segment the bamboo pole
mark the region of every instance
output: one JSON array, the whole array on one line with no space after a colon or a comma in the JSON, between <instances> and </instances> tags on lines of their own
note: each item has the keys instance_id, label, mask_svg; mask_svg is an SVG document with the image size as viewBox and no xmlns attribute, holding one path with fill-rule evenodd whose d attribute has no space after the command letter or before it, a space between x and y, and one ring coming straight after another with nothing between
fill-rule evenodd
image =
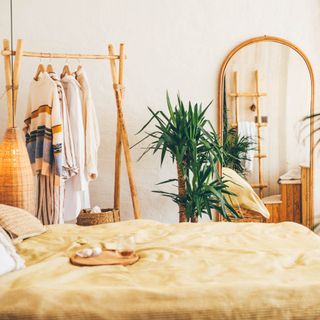
<instances>
[{"instance_id":1,"label":"bamboo pole","mask_svg":"<svg viewBox=\"0 0 320 320\"><path fill-rule=\"evenodd\" d=\"M238 82L239 76L238 78L238 73L236 70L234 73L234 87L236 95L235 98L235 121L238 126L239 120L239 103L238 86Z\"/></svg>"},{"instance_id":2,"label":"bamboo pole","mask_svg":"<svg viewBox=\"0 0 320 320\"><path fill-rule=\"evenodd\" d=\"M264 184L258 184L260 183L256 184L251 184L252 189L253 188L256 188L261 189L269 187L267 186L269 185L262 183Z\"/></svg>"},{"instance_id":3,"label":"bamboo pole","mask_svg":"<svg viewBox=\"0 0 320 320\"><path fill-rule=\"evenodd\" d=\"M256 122L256 127L267 127L268 126L267 123L263 123L263 122L259 124L257 123ZM232 128L237 128L238 126L238 124L236 123L234 123L232 124L231 125Z\"/></svg>"},{"instance_id":4,"label":"bamboo pole","mask_svg":"<svg viewBox=\"0 0 320 320\"><path fill-rule=\"evenodd\" d=\"M258 93L243 92L239 92L235 91L237 92L227 94L231 97L260 97L267 96L267 93L266 92Z\"/></svg>"},{"instance_id":5,"label":"bamboo pole","mask_svg":"<svg viewBox=\"0 0 320 320\"><path fill-rule=\"evenodd\" d=\"M14 85L13 92L13 117L12 115L13 121L13 127L17 126L16 125L16 113L17 101L19 86L21 63L23 51L23 40L18 38L16 48L16 52L14 64L14 68L13 85Z\"/></svg>"},{"instance_id":6,"label":"bamboo pole","mask_svg":"<svg viewBox=\"0 0 320 320\"><path fill-rule=\"evenodd\" d=\"M114 209L120 210L120 187L121 165L121 155L122 147L121 132L121 128L119 116L119 114L117 111L117 125L116 138L115 159L115 163L114 186ZM110 60L111 71L113 84L117 83L117 79L116 74L117 74L116 65L114 61ZM113 47L111 44L109 46L108 45L109 55L113 55L114 54ZM119 71L119 81L123 79L120 79L120 69ZM123 66L121 72L123 75Z\"/></svg>"},{"instance_id":7,"label":"bamboo pole","mask_svg":"<svg viewBox=\"0 0 320 320\"><path fill-rule=\"evenodd\" d=\"M141 217L140 207L135 184L133 176L132 163L129 147L128 137L125 125L124 120L122 109L122 86L118 83L117 79L115 62L114 60L110 60L111 69L113 84L116 100L117 109L119 121L120 131L119 135L122 142L125 158L130 188L132 201L134 212L134 217L137 219ZM119 70L123 73L124 53L124 45L121 43L120 48ZM109 53L113 50L113 45L108 45ZM124 75L119 75L120 81ZM116 167L121 163L117 162Z\"/></svg>"},{"instance_id":8,"label":"bamboo pole","mask_svg":"<svg viewBox=\"0 0 320 320\"><path fill-rule=\"evenodd\" d=\"M264 185L263 178L263 170L261 154L261 128L259 125L257 128L257 136L258 140L257 143L258 159L259 173L258 171L259 179L259 186L260 184L259 191L259 195L261 199L263 196L263 189ZM256 96L257 116L257 123L260 124L262 123L261 120L260 97L259 94L259 73L257 69L255 72L255 87L257 96Z\"/></svg>"},{"instance_id":9,"label":"bamboo pole","mask_svg":"<svg viewBox=\"0 0 320 320\"><path fill-rule=\"evenodd\" d=\"M10 56L4 56L4 63L5 77L6 85L7 105L7 109L8 119L7 124L9 128L12 128L14 124L13 123L13 110L12 105L13 107L12 92L12 84L11 65ZM10 42L8 39L4 39L3 42L3 49L6 50L10 50Z\"/></svg>"},{"instance_id":10,"label":"bamboo pole","mask_svg":"<svg viewBox=\"0 0 320 320\"><path fill-rule=\"evenodd\" d=\"M105 60L119 60L121 56L117 55L112 55L90 54L68 53L56 53L40 52L36 52L24 51L22 55L22 56L26 57L47 58L52 58L73 59L84 59ZM0 53L4 56L8 56L15 55L18 53L15 51L11 51L9 47L8 49L5 49Z\"/></svg>"},{"instance_id":11,"label":"bamboo pole","mask_svg":"<svg viewBox=\"0 0 320 320\"><path fill-rule=\"evenodd\" d=\"M120 89L122 90L123 82L123 75L124 61L125 57L124 56L124 45L122 42L120 45L119 58L120 56L119 67L119 80L118 80L120 87L121 85Z\"/></svg>"}]
</instances>

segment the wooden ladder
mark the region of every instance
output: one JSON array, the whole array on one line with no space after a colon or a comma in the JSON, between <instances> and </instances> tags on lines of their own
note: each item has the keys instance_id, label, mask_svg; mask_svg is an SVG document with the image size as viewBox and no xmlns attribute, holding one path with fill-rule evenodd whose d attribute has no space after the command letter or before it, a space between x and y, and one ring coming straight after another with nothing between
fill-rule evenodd
<instances>
[{"instance_id":1,"label":"wooden ladder","mask_svg":"<svg viewBox=\"0 0 320 320\"><path fill-rule=\"evenodd\" d=\"M250 97L255 99L256 113L257 118L256 122L257 130L257 152L255 155L258 161L258 182L251 185L254 188L259 189L259 195L261 199L263 196L263 189L269 186L264 182L263 171L263 159L267 157L267 154L262 154L261 129L262 128L267 126L267 123L262 121L260 102L261 97L267 96L267 93L259 91L259 71L255 69L254 73L255 77L255 92L239 92L238 88L239 78L238 72L236 71L233 73L234 89L235 92L229 93L229 96L234 98L235 104L235 123L231 124L233 128L237 128L239 121L239 99L242 98L250 98Z\"/></svg>"}]
</instances>

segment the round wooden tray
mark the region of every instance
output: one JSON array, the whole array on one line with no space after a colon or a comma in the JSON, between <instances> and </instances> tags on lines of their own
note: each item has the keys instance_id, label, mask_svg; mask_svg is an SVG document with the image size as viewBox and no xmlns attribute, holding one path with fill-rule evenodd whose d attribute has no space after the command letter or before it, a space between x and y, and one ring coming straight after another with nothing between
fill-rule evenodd
<instances>
[{"instance_id":1,"label":"round wooden tray","mask_svg":"<svg viewBox=\"0 0 320 320\"><path fill-rule=\"evenodd\" d=\"M90 257L86 258L80 257L76 255L70 257L70 262L75 265L80 266L91 266L112 265L122 265L124 266L133 264L139 260L139 256L134 254L133 256L127 258L125 257L119 257L117 253L113 250L105 250L98 256Z\"/></svg>"}]
</instances>

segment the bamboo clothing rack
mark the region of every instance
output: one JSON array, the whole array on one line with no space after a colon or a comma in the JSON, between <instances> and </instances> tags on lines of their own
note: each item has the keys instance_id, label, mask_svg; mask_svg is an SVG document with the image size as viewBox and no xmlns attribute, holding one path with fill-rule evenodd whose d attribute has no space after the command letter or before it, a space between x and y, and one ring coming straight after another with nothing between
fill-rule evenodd
<instances>
[{"instance_id":1,"label":"bamboo clothing rack","mask_svg":"<svg viewBox=\"0 0 320 320\"><path fill-rule=\"evenodd\" d=\"M264 182L263 171L263 164L262 160L268 156L266 154L262 154L261 129L262 127L266 127L267 123L262 122L261 110L260 103L260 98L268 95L264 92L260 92L259 85L259 71L255 70L254 74L255 78L255 92L239 92L238 89L239 78L237 70L233 74L234 88L234 92L229 93L229 96L235 98L235 123L231 126L237 129L239 120L239 98L244 97L248 97L255 98L256 113L257 119L256 123L257 131L257 152L254 157L258 159L258 183L252 184L250 185L254 188L259 189L259 195L261 199L263 196L263 189L269 186Z\"/></svg>"},{"instance_id":2,"label":"bamboo clothing rack","mask_svg":"<svg viewBox=\"0 0 320 320\"><path fill-rule=\"evenodd\" d=\"M23 51L23 39L18 39L15 51L10 50L10 41L4 38L3 43L3 49L1 53L4 57L5 76L7 97L8 119L8 127L15 127L16 110L19 87L20 74L22 57L66 59L81 59L110 60L111 73L117 109L117 126L116 139L115 162L114 185L114 209L120 209L120 187L121 165L121 153L123 148L124 153L132 201L134 216L137 219L141 217L140 206L135 181L133 175L132 162L129 145L127 132L123 114L123 92L124 88L123 84L124 62L126 58L124 52L124 44L120 44L119 55L114 54L113 44L108 44L108 54L90 54L68 53L55 53L41 52ZM11 57L14 57L13 67L11 61ZM13 80L12 77L11 68L13 71ZM116 62L118 60L118 69Z\"/></svg>"}]
</instances>

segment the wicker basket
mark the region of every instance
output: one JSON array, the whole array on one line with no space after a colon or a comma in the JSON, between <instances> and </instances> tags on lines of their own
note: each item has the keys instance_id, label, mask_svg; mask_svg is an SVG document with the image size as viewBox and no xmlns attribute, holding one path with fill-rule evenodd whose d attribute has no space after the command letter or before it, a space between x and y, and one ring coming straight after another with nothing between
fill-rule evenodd
<instances>
[{"instance_id":1,"label":"wicker basket","mask_svg":"<svg viewBox=\"0 0 320 320\"><path fill-rule=\"evenodd\" d=\"M118 222L120 221L120 217L119 210L118 210L110 208L106 209L101 209L102 213L91 213L91 209L84 209L82 210L77 218L77 223L78 225L87 226L100 224Z\"/></svg>"},{"instance_id":2,"label":"wicker basket","mask_svg":"<svg viewBox=\"0 0 320 320\"><path fill-rule=\"evenodd\" d=\"M241 212L238 209L237 211L241 218L231 218L231 221L234 222L266 222L266 219L259 213L247 209L243 209L242 207Z\"/></svg>"},{"instance_id":3,"label":"wicker basket","mask_svg":"<svg viewBox=\"0 0 320 320\"><path fill-rule=\"evenodd\" d=\"M30 162L25 143L20 134L19 129L15 128L8 128L5 133L3 140L0 146L0 203L24 209L33 214L35 210L34 191L34 179Z\"/></svg>"}]
</instances>

